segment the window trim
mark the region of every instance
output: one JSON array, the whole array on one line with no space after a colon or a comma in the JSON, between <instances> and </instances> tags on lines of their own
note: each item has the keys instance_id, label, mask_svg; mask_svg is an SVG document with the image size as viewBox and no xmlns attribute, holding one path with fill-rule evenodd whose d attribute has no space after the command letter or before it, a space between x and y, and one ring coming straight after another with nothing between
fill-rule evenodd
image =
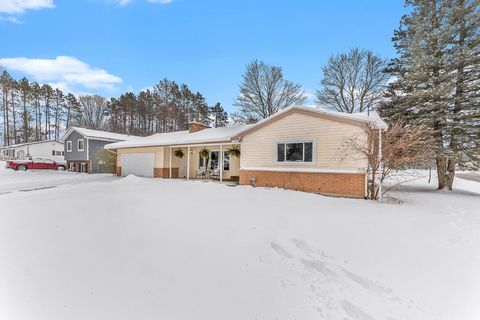
<instances>
[{"instance_id":1,"label":"window trim","mask_svg":"<svg viewBox=\"0 0 480 320\"><path fill-rule=\"evenodd\" d=\"M289 166L296 165L316 165L316 140L312 138L307 138L305 139L295 139L279 140L274 142L273 152L274 160L274 165L285 165ZM298 161L287 161L286 156L287 147L284 148L285 156L285 161L278 161L277 154L277 149L279 144L293 144L296 143L304 143L303 152L303 158L305 158L305 143L312 143L312 162Z\"/></svg>"},{"instance_id":2,"label":"window trim","mask_svg":"<svg viewBox=\"0 0 480 320\"><path fill-rule=\"evenodd\" d=\"M82 152L85 151L85 140L83 139L78 139L77 142L77 150L78 152ZM84 142L83 143L83 147L81 150L79 146L80 141Z\"/></svg>"},{"instance_id":3,"label":"window trim","mask_svg":"<svg viewBox=\"0 0 480 320\"><path fill-rule=\"evenodd\" d=\"M72 141L67 141L66 144L66 151L68 152L72 152L73 150L73 148ZM70 145L70 149L69 147Z\"/></svg>"}]
</instances>

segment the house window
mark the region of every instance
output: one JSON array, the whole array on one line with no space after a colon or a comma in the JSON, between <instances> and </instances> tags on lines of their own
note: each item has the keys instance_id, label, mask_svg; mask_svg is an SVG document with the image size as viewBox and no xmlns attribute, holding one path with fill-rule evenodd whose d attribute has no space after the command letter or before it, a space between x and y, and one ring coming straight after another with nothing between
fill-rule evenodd
<instances>
[{"instance_id":1,"label":"house window","mask_svg":"<svg viewBox=\"0 0 480 320\"><path fill-rule=\"evenodd\" d=\"M312 141L306 141L302 142L282 142L276 144L276 163L313 163L314 146Z\"/></svg>"},{"instance_id":2,"label":"house window","mask_svg":"<svg viewBox=\"0 0 480 320\"><path fill-rule=\"evenodd\" d=\"M200 157L200 167L204 166L211 170L219 169L219 151L212 151L211 150L209 158L204 158ZM230 156L227 151L224 151L223 164L223 170L229 170L230 168Z\"/></svg>"},{"instance_id":3,"label":"house window","mask_svg":"<svg viewBox=\"0 0 480 320\"><path fill-rule=\"evenodd\" d=\"M75 163L70 163L69 166L69 170L71 171L75 171Z\"/></svg>"},{"instance_id":4,"label":"house window","mask_svg":"<svg viewBox=\"0 0 480 320\"><path fill-rule=\"evenodd\" d=\"M200 167L205 167L206 169L208 162L209 158L208 157L206 158L199 156L199 167L202 168Z\"/></svg>"},{"instance_id":5,"label":"house window","mask_svg":"<svg viewBox=\"0 0 480 320\"><path fill-rule=\"evenodd\" d=\"M72 141L67 141L67 152L71 152L72 150Z\"/></svg>"},{"instance_id":6,"label":"house window","mask_svg":"<svg viewBox=\"0 0 480 320\"><path fill-rule=\"evenodd\" d=\"M81 163L80 172L85 173L87 173L87 164L85 163Z\"/></svg>"},{"instance_id":7,"label":"house window","mask_svg":"<svg viewBox=\"0 0 480 320\"><path fill-rule=\"evenodd\" d=\"M217 151L212 151L210 154L210 168L211 170L220 169L218 168L219 152Z\"/></svg>"},{"instance_id":8,"label":"house window","mask_svg":"<svg viewBox=\"0 0 480 320\"><path fill-rule=\"evenodd\" d=\"M78 151L84 151L84 141L83 139L79 139L78 142Z\"/></svg>"},{"instance_id":9,"label":"house window","mask_svg":"<svg viewBox=\"0 0 480 320\"><path fill-rule=\"evenodd\" d=\"M224 151L224 155L223 160L224 166L223 170L224 170L228 171L230 168L230 156L228 152L226 151Z\"/></svg>"},{"instance_id":10,"label":"house window","mask_svg":"<svg viewBox=\"0 0 480 320\"><path fill-rule=\"evenodd\" d=\"M61 151L55 151L55 154L53 155L60 156L61 156L63 152Z\"/></svg>"}]
</instances>

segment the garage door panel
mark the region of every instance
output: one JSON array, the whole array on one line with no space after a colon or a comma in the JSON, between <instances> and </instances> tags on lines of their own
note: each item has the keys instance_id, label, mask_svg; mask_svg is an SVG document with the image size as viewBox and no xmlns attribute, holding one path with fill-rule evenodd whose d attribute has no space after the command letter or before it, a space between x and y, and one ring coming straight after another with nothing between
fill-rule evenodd
<instances>
[{"instance_id":1,"label":"garage door panel","mask_svg":"<svg viewBox=\"0 0 480 320\"><path fill-rule=\"evenodd\" d=\"M133 153L131 154L123 154L121 158L122 175L125 176L130 175L130 174L142 177L154 177L154 160L155 158L154 153Z\"/></svg>"}]
</instances>

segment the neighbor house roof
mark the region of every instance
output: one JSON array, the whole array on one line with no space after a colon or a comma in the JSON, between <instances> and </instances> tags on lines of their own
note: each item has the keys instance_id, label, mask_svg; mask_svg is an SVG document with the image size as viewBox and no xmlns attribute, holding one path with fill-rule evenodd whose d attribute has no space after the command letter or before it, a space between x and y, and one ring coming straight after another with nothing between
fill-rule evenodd
<instances>
[{"instance_id":1,"label":"neighbor house roof","mask_svg":"<svg viewBox=\"0 0 480 320\"><path fill-rule=\"evenodd\" d=\"M291 113L299 112L317 116L337 121L358 124L369 124L378 129L386 129L387 125L376 112L372 112L368 115L364 113L349 114L325 110L324 109L299 106L292 106L281 111L255 124L216 128L209 128L199 131L191 133L188 131L180 131L168 133L161 133L146 137L138 137L132 138L127 141L116 142L105 146L106 149L114 149L157 146L167 146L199 144L230 142L240 140L242 136L246 135L255 130L271 122L279 119Z\"/></svg>"},{"instance_id":2,"label":"neighbor house roof","mask_svg":"<svg viewBox=\"0 0 480 320\"><path fill-rule=\"evenodd\" d=\"M63 141L74 131L75 131L87 138L99 140L110 141L114 142L117 141L124 141L132 138L139 137L123 134L115 133L104 131L90 129L79 127L71 126L65 133L60 140Z\"/></svg>"},{"instance_id":3,"label":"neighbor house roof","mask_svg":"<svg viewBox=\"0 0 480 320\"><path fill-rule=\"evenodd\" d=\"M24 143L12 145L6 146L0 146L0 149L15 148L21 147L29 145L39 144L48 143L56 142L57 143L62 143L58 141L52 139L52 140L39 141Z\"/></svg>"}]
</instances>

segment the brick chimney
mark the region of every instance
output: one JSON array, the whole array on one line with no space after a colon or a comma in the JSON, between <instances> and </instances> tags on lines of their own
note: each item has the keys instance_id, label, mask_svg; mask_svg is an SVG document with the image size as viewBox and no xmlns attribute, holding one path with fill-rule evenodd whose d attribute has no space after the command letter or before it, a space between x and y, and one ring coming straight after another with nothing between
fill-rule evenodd
<instances>
[{"instance_id":1,"label":"brick chimney","mask_svg":"<svg viewBox=\"0 0 480 320\"><path fill-rule=\"evenodd\" d=\"M191 122L189 122L189 133L194 133L200 131L204 129L211 128L207 125L199 122L193 121Z\"/></svg>"}]
</instances>

